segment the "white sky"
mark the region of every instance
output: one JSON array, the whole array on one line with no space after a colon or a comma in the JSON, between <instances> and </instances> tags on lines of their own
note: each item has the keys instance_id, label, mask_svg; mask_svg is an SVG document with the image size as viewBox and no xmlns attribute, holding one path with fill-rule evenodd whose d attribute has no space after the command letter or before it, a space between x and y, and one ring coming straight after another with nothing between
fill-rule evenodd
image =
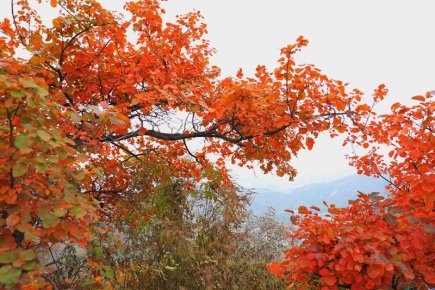
<instances>
[{"instance_id":1,"label":"white sky","mask_svg":"<svg viewBox=\"0 0 435 290\"><path fill-rule=\"evenodd\" d=\"M244 72L250 74L259 63L273 69L279 54L279 49L302 35L310 41L309 46L302 51L296 59L301 63L313 63L329 76L344 81L368 94L381 83L385 83L391 92L388 99L377 108L384 110L397 101L410 103L410 97L435 89L435 0L429 0L251 0L173 0L163 4L169 17L195 9L201 11L208 26L208 38L217 52L212 62L222 68L224 75L234 75L240 66L244 68ZM240 184L247 187L261 188L282 191L304 184L342 177L353 172L344 157L349 150L341 147L340 142L322 137L311 152L302 152L294 164L300 174L292 184L285 178L281 178L270 175L264 176L258 169L255 173L244 169L234 168L234 172ZM1 0L0 18L9 16L9 1ZM125 0L102 0L111 8L119 9Z\"/></svg>"}]
</instances>

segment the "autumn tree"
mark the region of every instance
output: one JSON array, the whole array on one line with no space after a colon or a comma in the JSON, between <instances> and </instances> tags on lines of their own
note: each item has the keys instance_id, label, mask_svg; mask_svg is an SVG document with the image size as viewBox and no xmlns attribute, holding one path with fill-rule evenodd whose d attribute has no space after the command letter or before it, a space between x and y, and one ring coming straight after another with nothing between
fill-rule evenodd
<instances>
[{"instance_id":1,"label":"autumn tree","mask_svg":"<svg viewBox=\"0 0 435 290\"><path fill-rule=\"evenodd\" d=\"M270 271L276 275L289 281L291 287L299 289L313 288L336 289L403 289L427 287L435 283L434 262L434 231L435 227L433 194L435 181L434 169L435 151L433 129L435 125L433 95L429 94L412 98L420 103L409 107L396 103L391 106L392 112L364 122L355 122L355 126L346 140L367 149L366 154L352 155L349 160L357 168L359 173L385 179L388 183L387 188L390 194L385 198L376 193L368 194L360 193L359 198L350 202L348 207L339 209L332 205L326 204L329 214L325 217L320 216L315 208L300 207L298 213L290 218L299 229L289 235L292 239L291 248L285 252L285 261L268 265ZM384 156L385 148L388 148L388 157Z\"/></svg>"},{"instance_id":2,"label":"autumn tree","mask_svg":"<svg viewBox=\"0 0 435 290\"><path fill-rule=\"evenodd\" d=\"M111 215L124 215L123 211L115 212L115 204L133 190L131 186L132 172L126 165L132 158L138 162L162 156L170 160L173 168L200 181L203 172L217 166L226 183L232 184L225 167L225 160L250 167L255 161L263 171L294 177L296 172L289 161L302 149L311 149L319 133L327 131L332 137L347 130L350 120L369 114L371 108L361 103L361 93L356 90L348 92L344 83L329 78L312 65L296 65L293 55L308 43L301 36L296 43L282 48L276 69L272 72L259 65L254 76L246 78L241 71L234 77L221 78L219 69L209 63L213 50L205 38L206 28L199 13L195 12L180 16L172 23L164 21L164 12L158 1L144 0L126 3L123 14L107 10L95 0L53 0L32 6L28 0L11 1L12 15L0 23L0 185L0 205L2 213L0 221L0 283L4 285L23 285L32 281L53 284L37 254L45 251L54 243L64 242L85 247L97 240L97 234L103 230L98 223ZM104 261L90 255L87 261L90 276L109 281L112 275ZM57 16L52 19L42 19L36 8L49 2ZM202 140L201 146L191 146L194 139ZM187 156L193 163L184 162Z\"/></svg>"},{"instance_id":3,"label":"autumn tree","mask_svg":"<svg viewBox=\"0 0 435 290\"><path fill-rule=\"evenodd\" d=\"M265 264L277 255L281 254L285 230L269 216L262 218L260 223L248 213L248 195L233 185L225 183L217 170L204 171L203 175L213 175L212 180L205 178L194 186L189 186L195 181L190 178L175 178L179 174L162 162L141 163L134 162L136 173L132 181L134 193L129 193L115 206L126 212L105 225L110 228L103 240L107 241L98 254L106 256L116 275L116 289L242 289L259 287L263 289L281 289L284 284L266 271ZM269 239L258 232L270 233L274 230L275 235ZM137 216L149 217L138 221Z\"/></svg>"}]
</instances>

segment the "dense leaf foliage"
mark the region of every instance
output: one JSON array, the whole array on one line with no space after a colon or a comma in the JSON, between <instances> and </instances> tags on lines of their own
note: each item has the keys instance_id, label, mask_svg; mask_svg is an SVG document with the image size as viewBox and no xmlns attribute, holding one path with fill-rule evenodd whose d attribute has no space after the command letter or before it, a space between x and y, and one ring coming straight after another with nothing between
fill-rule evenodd
<instances>
[{"instance_id":1,"label":"dense leaf foliage","mask_svg":"<svg viewBox=\"0 0 435 290\"><path fill-rule=\"evenodd\" d=\"M424 287L435 283L434 262L434 237L435 221L433 212L435 175L433 170L435 157L434 146L435 139L433 134L434 122L434 105L431 94L427 92L426 96L417 96L413 98L420 103L410 108L397 103L392 106L392 112L362 124L356 124L347 140L361 145L368 150L366 155L350 157L351 162L362 173L382 178L389 182L388 187L389 195L385 198L376 193L368 195L361 193L359 198L351 202L347 208L339 209L327 204L329 215L324 217L304 207L299 208L299 214L291 217L293 223L299 227L297 231L291 233L292 247L286 251L286 258L284 262L269 264L269 270L277 275L291 281L293 287L302 289L315 286L328 288L375 289L390 287L394 289L402 289L408 287ZM387 145L389 158L384 156L380 145Z\"/></svg>"}]
</instances>

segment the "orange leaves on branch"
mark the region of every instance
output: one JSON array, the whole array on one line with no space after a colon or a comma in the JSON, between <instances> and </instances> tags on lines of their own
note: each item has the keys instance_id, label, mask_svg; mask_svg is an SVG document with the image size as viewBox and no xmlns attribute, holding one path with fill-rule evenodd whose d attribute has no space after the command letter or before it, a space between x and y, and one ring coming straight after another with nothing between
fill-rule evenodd
<instances>
[{"instance_id":1,"label":"orange leaves on branch","mask_svg":"<svg viewBox=\"0 0 435 290\"><path fill-rule=\"evenodd\" d=\"M288 58L290 58L291 55L298 51L303 47L308 45L308 40L303 37L304 36L299 36L296 41L296 44L289 45L281 50L281 53Z\"/></svg>"},{"instance_id":2,"label":"orange leaves on branch","mask_svg":"<svg viewBox=\"0 0 435 290\"><path fill-rule=\"evenodd\" d=\"M407 107L398 103L392 106L392 112L367 121L363 118L348 129L349 135L348 141L370 149L366 155L350 157L352 164L362 173L385 179L389 195L385 198L378 193L366 194L360 193L357 200L351 201L347 208L337 208L324 203L329 208L326 217L307 215L306 207L300 207L299 214L291 216L291 221L298 224L298 229L290 234L291 248L286 251L285 261L277 264L275 268L286 269L284 276L293 285L316 286L319 282L324 286L332 288L343 285L358 289L373 289L389 287L403 288L413 286L433 284L434 271L432 266L435 261L432 254L435 242L433 232L435 221L433 214L434 164L435 156L432 129L435 125L434 114L435 107L430 94L425 97L417 96L418 105ZM362 104L356 108L363 116L368 116L364 112L371 110L370 106ZM388 146L389 152L386 159L379 150L379 146ZM378 94L382 95L386 93L385 86L380 86ZM313 262L300 257L309 257Z\"/></svg>"},{"instance_id":3,"label":"orange leaves on branch","mask_svg":"<svg viewBox=\"0 0 435 290\"><path fill-rule=\"evenodd\" d=\"M380 84L377 89L376 88L373 95L374 97L374 101L377 102L382 101L388 93L388 90L384 84Z\"/></svg>"},{"instance_id":4,"label":"orange leaves on branch","mask_svg":"<svg viewBox=\"0 0 435 290\"><path fill-rule=\"evenodd\" d=\"M335 103L337 109L341 111L345 110L347 104L345 104L347 103L340 100L337 100Z\"/></svg>"}]
</instances>

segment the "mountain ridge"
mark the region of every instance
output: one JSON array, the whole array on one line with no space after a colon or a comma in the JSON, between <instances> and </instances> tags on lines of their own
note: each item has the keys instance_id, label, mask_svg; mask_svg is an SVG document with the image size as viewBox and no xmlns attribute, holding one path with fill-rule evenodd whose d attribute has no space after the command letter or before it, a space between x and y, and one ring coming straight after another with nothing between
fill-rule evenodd
<instances>
[{"instance_id":1,"label":"mountain ridge","mask_svg":"<svg viewBox=\"0 0 435 290\"><path fill-rule=\"evenodd\" d=\"M284 214L288 220L288 214L283 211L286 209L297 209L300 205L311 206L316 206L322 209L326 209L322 203L324 200L329 204L334 204L338 207L343 207L348 204L348 200L354 199L358 196L358 191L366 193L377 192L385 194L385 187L387 183L381 179L359 175L351 175L343 178L330 181L305 185L291 189L287 192L276 192L272 190L264 189L259 189L253 194L251 202L251 209L254 215L262 215L271 207L275 209L278 217L280 217Z\"/></svg>"}]
</instances>

